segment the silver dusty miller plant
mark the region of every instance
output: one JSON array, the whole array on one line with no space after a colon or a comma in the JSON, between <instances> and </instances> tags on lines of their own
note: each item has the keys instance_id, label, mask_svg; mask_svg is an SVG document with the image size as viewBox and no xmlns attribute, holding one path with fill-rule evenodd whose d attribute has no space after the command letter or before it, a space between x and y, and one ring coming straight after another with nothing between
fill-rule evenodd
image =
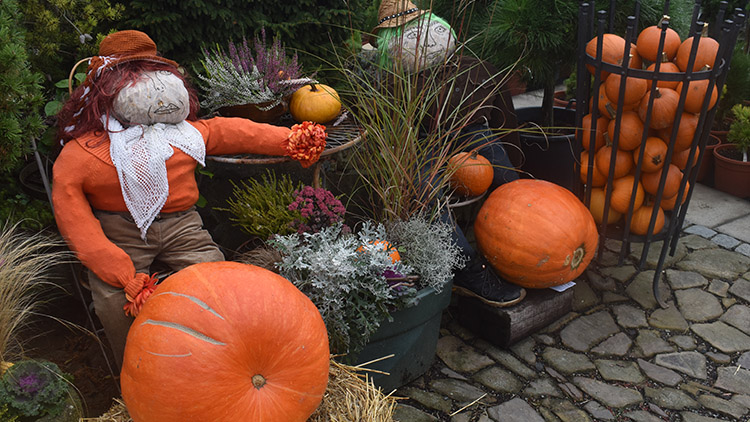
<instances>
[{"instance_id":1,"label":"silver dusty miller plant","mask_svg":"<svg viewBox=\"0 0 750 422\"><path fill-rule=\"evenodd\" d=\"M318 308L326 324L332 351L336 353L354 355L362 349L371 334L377 330L383 320L389 319L391 311L407 305L416 293L415 289L397 291L390 286L385 275L387 270L401 274L412 273L412 268L400 261L393 263L389 254L378 242L387 239L384 227L367 223L356 233L347 232L339 223L316 232L278 236L269 241L270 246L282 253L282 260L276 264L280 274L296 285Z\"/></svg>"}]
</instances>

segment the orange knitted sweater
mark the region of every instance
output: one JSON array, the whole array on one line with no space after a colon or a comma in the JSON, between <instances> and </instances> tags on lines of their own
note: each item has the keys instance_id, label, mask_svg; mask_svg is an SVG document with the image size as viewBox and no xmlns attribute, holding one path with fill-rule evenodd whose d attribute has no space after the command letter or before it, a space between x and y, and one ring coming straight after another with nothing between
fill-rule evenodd
<instances>
[{"instance_id":1,"label":"orange knitted sweater","mask_svg":"<svg viewBox=\"0 0 750 422\"><path fill-rule=\"evenodd\" d=\"M108 211L127 212L116 171L109 154L109 139L105 133L92 133L67 143L54 163L52 196L56 221L61 234L82 263L104 281L115 287L125 287L135 275L135 268L129 256L120 248L108 240L92 210L96 209ZM287 139L290 129L251 121L246 119L218 117L190 122L202 134L206 147L206 155L222 155L244 153L271 155L287 155L286 148ZM161 211L167 213L186 210L197 202L199 194L194 172L198 163L179 149L174 148L174 155L166 161L170 195Z\"/></svg>"}]
</instances>

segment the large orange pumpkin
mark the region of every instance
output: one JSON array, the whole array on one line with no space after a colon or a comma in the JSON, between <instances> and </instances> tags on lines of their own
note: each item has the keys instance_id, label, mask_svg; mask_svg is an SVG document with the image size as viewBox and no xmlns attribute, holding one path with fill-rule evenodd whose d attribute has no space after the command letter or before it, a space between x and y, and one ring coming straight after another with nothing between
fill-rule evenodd
<instances>
[{"instance_id":1,"label":"large orange pumpkin","mask_svg":"<svg viewBox=\"0 0 750 422\"><path fill-rule=\"evenodd\" d=\"M192 265L170 276L157 288L135 320L128 335L121 377L122 396L132 418L139 422L233 421L306 421L320 403L327 384L330 360L326 327L316 306L289 281L266 269L234 262L213 262Z\"/></svg>"},{"instance_id":2,"label":"large orange pumpkin","mask_svg":"<svg viewBox=\"0 0 750 422\"><path fill-rule=\"evenodd\" d=\"M474 226L477 246L496 271L511 282L529 288L543 288L563 284L576 278L584 271L594 256L598 243L596 223L588 209L576 196L566 189L547 181L531 179L521 179L501 185L493 191L479 210Z\"/></svg>"},{"instance_id":3,"label":"large orange pumpkin","mask_svg":"<svg viewBox=\"0 0 750 422\"><path fill-rule=\"evenodd\" d=\"M449 181L450 186L460 195L471 196L477 196L483 194L490 186L493 180L494 172L492 165L486 158L475 151L470 152L461 152L457 153L450 158L448 162L448 168L450 172Z\"/></svg>"}]
</instances>

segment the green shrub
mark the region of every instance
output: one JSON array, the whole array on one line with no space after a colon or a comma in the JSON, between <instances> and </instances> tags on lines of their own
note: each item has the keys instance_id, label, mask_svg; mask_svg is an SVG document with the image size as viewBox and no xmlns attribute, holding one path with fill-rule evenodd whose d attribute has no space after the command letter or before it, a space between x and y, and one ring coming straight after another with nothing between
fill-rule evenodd
<instances>
[{"instance_id":1,"label":"green shrub","mask_svg":"<svg viewBox=\"0 0 750 422\"><path fill-rule=\"evenodd\" d=\"M0 40L4 40L0 45L0 173L8 172L31 147L30 139L39 137L43 129L40 111L43 103L41 92L41 75L30 71L24 38L24 31L21 25L22 18L16 0L3 0L0 4Z\"/></svg>"}]
</instances>

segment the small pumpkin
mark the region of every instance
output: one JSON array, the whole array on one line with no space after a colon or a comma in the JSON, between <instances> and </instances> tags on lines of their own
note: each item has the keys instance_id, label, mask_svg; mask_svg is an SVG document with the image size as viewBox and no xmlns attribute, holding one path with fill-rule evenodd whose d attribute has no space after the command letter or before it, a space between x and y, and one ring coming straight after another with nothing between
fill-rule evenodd
<instances>
[{"instance_id":1,"label":"small pumpkin","mask_svg":"<svg viewBox=\"0 0 750 422\"><path fill-rule=\"evenodd\" d=\"M654 205L646 203L633 213L631 221L630 230L632 233L645 236L649 232L648 228L654 211ZM665 222L665 216L663 210L657 206L656 211L657 214L654 227L651 233L659 233L663 229Z\"/></svg>"},{"instance_id":2,"label":"small pumpkin","mask_svg":"<svg viewBox=\"0 0 750 422\"><path fill-rule=\"evenodd\" d=\"M625 47L625 40L621 36L610 33L604 33L602 40L602 62L618 65L622 65ZM630 56L628 60L628 64L630 68L635 68L640 69L642 64L641 56L638 54L636 45L631 43ZM590 57L597 58L597 49L598 37L595 37L586 44L585 51ZM587 65L589 72L594 73L595 67L591 65ZM602 79L607 78L610 72L602 71Z\"/></svg>"},{"instance_id":3,"label":"small pumpkin","mask_svg":"<svg viewBox=\"0 0 750 422\"><path fill-rule=\"evenodd\" d=\"M316 306L288 280L268 270L235 262L211 262L192 265L172 275L159 285L134 321L128 333L121 376L122 396L132 418L140 422L222 421L306 421L319 405L327 386L330 359L326 327Z\"/></svg>"},{"instance_id":4,"label":"small pumpkin","mask_svg":"<svg viewBox=\"0 0 750 422\"><path fill-rule=\"evenodd\" d=\"M685 96L684 111L691 113L700 113L702 109L705 98L708 91L709 81L707 78L702 80L694 80L689 82ZM718 97L718 91L714 83L707 108L708 111L716 104ZM682 95L683 86L683 82L679 82L675 90Z\"/></svg>"},{"instance_id":5,"label":"small pumpkin","mask_svg":"<svg viewBox=\"0 0 750 422\"><path fill-rule=\"evenodd\" d=\"M615 163L613 171L613 178L619 178L628 174L633 169L633 160L632 153L624 151L614 148L610 145L606 145L599 150L595 155L595 164L600 173L608 177L610 169L611 158L614 153L615 156Z\"/></svg>"},{"instance_id":6,"label":"small pumpkin","mask_svg":"<svg viewBox=\"0 0 750 422\"><path fill-rule=\"evenodd\" d=\"M679 100L679 96L676 91L668 88L662 88L656 87L655 91L652 109L649 123L649 127L653 129L663 129L671 125L674 121ZM645 94L639 105L638 111L639 116L644 123L646 121L649 100L651 96L651 90Z\"/></svg>"},{"instance_id":7,"label":"small pumpkin","mask_svg":"<svg viewBox=\"0 0 750 422\"><path fill-rule=\"evenodd\" d=\"M563 284L576 278L586 269L595 254L598 243L596 223L587 207L569 190L550 182L534 179L519 179L500 186L490 194L478 212L474 225L474 231L479 249L498 273L509 281L527 288L543 288Z\"/></svg>"},{"instance_id":8,"label":"small pumpkin","mask_svg":"<svg viewBox=\"0 0 750 422\"><path fill-rule=\"evenodd\" d=\"M639 181L636 185L635 197L633 200L633 189L635 180L634 175L630 174L614 180L613 179L612 189L604 188L610 196L611 208L624 215L630 208L630 202L633 201L633 209L636 209L641 206L645 199L645 192L641 183Z\"/></svg>"},{"instance_id":9,"label":"small pumpkin","mask_svg":"<svg viewBox=\"0 0 750 422\"><path fill-rule=\"evenodd\" d=\"M629 77L624 80L624 85L623 105L630 105L638 103L645 94L647 90L647 83L645 79L642 79L633 77ZM621 86L623 79L621 74L610 74L605 81L605 91L607 96L614 105L619 104Z\"/></svg>"},{"instance_id":10,"label":"small pumpkin","mask_svg":"<svg viewBox=\"0 0 750 422\"><path fill-rule=\"evenodd\" d=\"M449 184L458 194L468 196L477 196L482 194L487 191L493 181L494 173L492 165L485 157L479 154L476 150L469 152L460 152L453 155L448 161L449 177Z\"/></svg>"},{"instance_id":11,"label":"small pumpkin","mask_svg":"<svg viewBox=\"0 0 750 422\"><path fill-rule=\"evenodd\" d=\"M318 123L326 123L334 119L341 112L341 104L338 93L334 89L329 86L321 84L310 84L302 87L295 91L292 95L289 106L289 111L292 116L297 122L310 121Z\"/></svg>"},{"instance_id":12,"label":"small pumpkin","mask_svg":"<svg viewBox=\"0 0 750 422\"><path fill-rule=\"evenodd\" d=\"M609 120L613 118L617 115L617 104L613 102L607 97L605 85L603 82L600 86L598 96L597 107L599 111L599 115L603 116ZM639 103L633 104L624 104L622 108L623 111L628 111L636 109ZM594 99L592 96L589 106L589 112L593 111Z\"/></svg>"},{"instance_id":13,"label":"small pumpkin","mask_svg":"<svg viewBox=\"0 0 750 422\"><path fill-rule=\"evenodd\" d=\"M606 196L603 188L592 188L591 194L589 208L594 219L597 224L601 224L603 220L604 208ZM610 204L607 217L607 224L613 224L617 222L622 218L622 214L614 210Z\"/></svg>"},{"instance_id":14,"label":"small pumpkin","mask_svg":"<svg viewBox=\"0 0 750 422\"><path fill-rule=\"evenodd\" d=\"M660 202L660 207L665 211L670 211L674 209L676 205L677 199L677 194L671 197L663 198ZM689 181L686 181L686 184L683 190L682 198L681 199L681 203L684 203L686 201L690 186Z\"/></svg>"},{"instance_id":15,"label":"small pumpkin","mask_svg":"<svg viewBox=\"0 0 750 422\"><path fill-rule=\"evenodd\" d=\"M610 120L607 131L608 136L614 141L615 134L619 134L618 139L618 149L625 151L630 151L639 147L641 143L643 134L644 126L637 113L633 111L624 111L621 115L619 131L615 131L617 124L617 118Z\"/></svg>"},{"instance_id":16,"label":"small pumpkin","mask_svg":"<svg viewBox=\"0 0 750 422\"><path fill-rule=\"evenodd\" d=\"M378 240L373 242L374 246L382 245L382 249L388 252L390 257L393 264L401 260L400 254L396 247L392 246L390 242L383 240ZM366 248L363 246L359 246L356 251L359 252L363 252Z\"/></svg>"},{"instance_id":17,"label":"small pumpkin","mask_svg":"<svg viewBox=\"0 0 750 422\"><path fill-rule=\"evenodd\" d=\"M693 142L699 121L699 116L691 113L683 112L680 118L674 145L674 151L680 151L689 149ZM668 144L673 130L673 125L670 124L670 126L658 132L659 136Z\"/></svg>"},{"instance_id":18,"label":"small pumpkin","mask_svg":"<svg viewBox=\"0 0 750 422\"><path fill-rule=\"evenodd\" d=\"M590 150L590 143L591 135L593 131L592 126L592 114L590 113L582 118L582 128L580 132L582 145L585 150ZM604 135L608 127L609 119L601 115L596 121L596 132L594 146L594 152L598 151L599 148L605 144Z\"/></svg>"},{"instance_id":19,"label":"small pumpkin","mask_svg":"<svg viewBox=\"0 0 750 422\"><path fill-rule=\"evenodd\" d=\"M680 170L684 172L687 167L688 160L691 148L687 148L680 151L674 152L672 158L671 163L677 166ZM696 150L694 154L692 168L698 163L698 159L700 152L700 147L696 147Z\"/></svg>"},{"instance_id":20,"label":"small pumpkin","mask_svg":"<svg viewBox=\"0 0 750 422\"><path fill-rule=\"evenodd\" d=\"M668 23L668 17L666 16L656 25L650 26L642 30L639 34L636 43L639 53L642 58L652 62L657 61L659 43L663 32L665 32L665 36L662 53L667 57L668 61L674 59L681 44L681 40L679 34L674 30L668 27L664 30L662 23L666 19Z\"/></svg>"},{"instance_id":21,"label":"small pumpkin","mask_svg":"<svg viewBox=\"0 0 750 422\"><path fill-rule=\"evenodd\" d=\"M580 178L582 183L587 184L587 181L589 169L592 169L592 180L591 185L594 187L604 186L606 183L607 177L600 172L593 163L590 167L589 165L589 153L585 150L581 152L581 165Z\"/></svg>"},{"instance_id":22,"label":"small pumpkin","mask_svg":"<svg viewBox=\"0 0 750 422\"><path fill-rule=\"evenodd\" d=\"M708 36L708 24L704 22L704 27L698 43L695 60L693 64L693 72L712 69L719 49L719 43L714 39ZM690 55L693 47L694 37L689 37L681 43L675 58L675 62L681 71L686 73Z\"/></svg>"},{"instance_id":23,"label":"small pumpkin","mask_svg":"<svg viewBox=\"0 0 750 422\"><path fill-rule=\"evenodd\" d=\"M652 195L657 195L660 180L664 171L666 171L667 175L662 195L662 198L666 198L671 197L678 192L680 183L683 175L679 168L673 164L669 164L668 166L659 171L651 173L643 173L641 176L641 181L646 192Z\"/></svg>"},{"instance_id":24,"label":"small pumpkin","mask_svg":"<svg viewBox=\"0 0 750 422\"><path fill-rule=\"evenodd\" d=\"M643 150L644 159L643 160L641 166L642 172L654 172L660 170L664 165L664 163L668 149L667 145L660 137L649 137L646 141ZM636 148L634 151L634 161L637 165L640 159L640 148Z\"/></svg>"},{"instance_id":25,"label":"small pumpkin","mask_svg":"<svg viewBox=\"0 0 750 422\"><path fill-rule=\"evenodd\" d=\"M659 75L666 74L670 74L682 72L674 62L666 61L666 55L663 55L663 60L660 64L657 76L659 78ZM679 83L679 81L670 81L662 79L657 79L657 87L675 89ZM652 64L648 66L646 70L652 72L656 72L656 63L652 63ZM647 91L651 91L652 80L647 78Z\"/></svg>"}]
</instances>

